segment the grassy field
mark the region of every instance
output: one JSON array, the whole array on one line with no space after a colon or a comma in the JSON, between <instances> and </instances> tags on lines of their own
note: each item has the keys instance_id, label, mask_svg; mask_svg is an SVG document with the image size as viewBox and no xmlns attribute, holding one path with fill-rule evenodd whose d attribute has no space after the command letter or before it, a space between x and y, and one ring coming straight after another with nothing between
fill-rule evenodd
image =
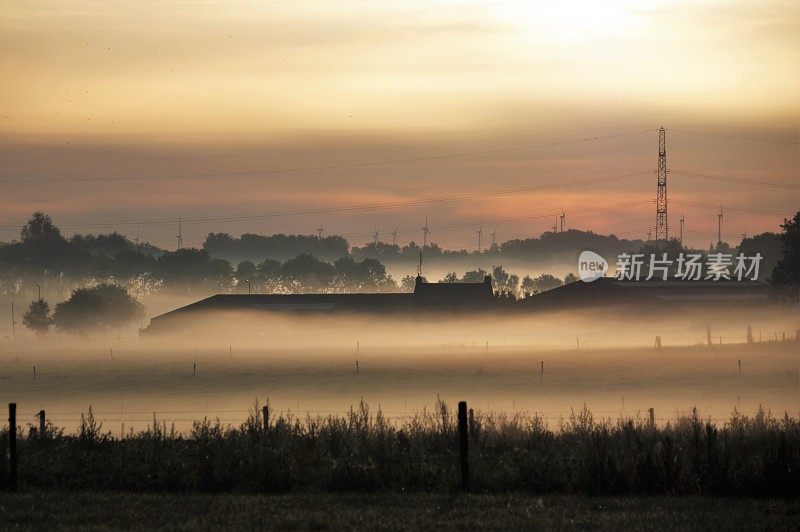
<instances>
[{"instance_id":1,"label":"grassy field","mask_svg":"<svg viewBox=\"0 0 800 532\"><path fill-rule=\"evenodd\" d=\"M586 404L597 418L635 417L653 407L659 426L696 407L703 418L726 422L734 408L753 416L761 406L779 417L786 411L795 418L800 410L798 344L788 342L702 346L672 346L665 335L665 348L657 351L652 346L653 337L642 338L639 347L627 345L607 349L594 335L580 336L581 350L576 350L576 335L548 336L543 341L565 340L563 347L537 344L537 335L510 336L506 347L501 336L486 349L483 339L477 344L411 348L373 346L362 339L357 358L355 339L352 348L314 348L278 349L266 344L262 349L230 347L147 350L142 342L118 345L102 348L69 349L54 342L50 349L32 342L28 352L0 346L0 404L5 414L7 402L17 403L19 424L35 423L38 410L45 410L49 421L71 433L77 432L81 416L91 405L97 420L117 437L123 430L139 432L152 423L153 416L187 436L192 430L193 422L207 417L236 427L245 420L255 398L270 402L273 412L301 416L346 415L350 407L364 400L388 418L403 419L435 404L438 397L452 404L464 399L475 410L537 413L553 426ZM525 346L511 344L512 340L526 342Z\"/></svg>"},{"instance_id":2,"label":"grassy field","mask_svg":"<svg viewBox=\"0 0 800 532\"><path fill-rule=\"evenodd\" d=\"M68 435L49 424L42 435L35 426L19 438L19 487L26 490L242 493L425 492L450 493L459 482L458 428L452 412L444 402L433 412L420 415L397 425L362 404L345 417L264 419L256 406L248 420L236 429L212 421L197 422L190 436L184 437L155 420L148 430L119 439L104 431L90 415L86 416L77 435ZM469 426L471 485L476 492L524 492L536 494L637 495L797 496L800 491L800 421L789 417L776 418L763 411L752 418L735 413L721 428L693 413L663 427L651 427L644 419L595 420L588 409L574 413L557 429L550 431L540 417L477 412ZM0 487L8 482L9 463L0 455ZM0 431L0 449L8 446L8 431Z\"/></svg>"},{"instance_id":3,"label":"grassy field","mask_svg":"<svg viewBox=\"0 0 800 532\"><path fill-rule=\"evenodd\" d=\"M113 528L220 529L501 529L699 529L748 530L791 529L800 517L799 499L778 500L734 499L702 497L621 497L537 496L517 494L491 495L456 494L337 494L243 495L88 493L34 492L19 494L4 494L0 499L0 528L78 528L101 529Z\"/></svg>"}]
</instances>

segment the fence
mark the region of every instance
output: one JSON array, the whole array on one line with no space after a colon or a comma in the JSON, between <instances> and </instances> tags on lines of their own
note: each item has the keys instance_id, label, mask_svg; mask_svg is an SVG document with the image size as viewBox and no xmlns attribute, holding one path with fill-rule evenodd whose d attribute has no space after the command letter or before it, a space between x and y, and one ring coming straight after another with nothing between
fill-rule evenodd
<instances>
[{"instance_id":1,"label":"fence","mask_svg":"<svg viewBox=\"0 0 800 532\"><path fill-rule=\"evenodd\" d=\"M565 428L555 432L547 431L536 418L524 420L498 418L470 409L462 400L454 417L443 402L428 417L392 427L362 405L346 419L329 418L304 425L274 414L269 405L249 412L249 417L240 427L221 431L218 425L201 423L189 439L169 434L156 423L145 432L120 439L101 434L91 421L75 436L63 436L41 410L35 425L19 440L18 430L0 431L0 441L9 453L0 455L0 485L9 489L28 488L152 491L210 490L214 491L365 490L397 489L402 490L449 491L457 485L464 490L562 491L596 493L723 493L797 495L800 491L800 422L790 419L777 420L762 413L751 419L735 417L721 429L706 423L696 413L659 428L654 409L638 421L620 421L615 424L595 423L586 409L572 416ZM9 404L9 423L17 425L17 404Z\"/></svg>"}]
</instances>

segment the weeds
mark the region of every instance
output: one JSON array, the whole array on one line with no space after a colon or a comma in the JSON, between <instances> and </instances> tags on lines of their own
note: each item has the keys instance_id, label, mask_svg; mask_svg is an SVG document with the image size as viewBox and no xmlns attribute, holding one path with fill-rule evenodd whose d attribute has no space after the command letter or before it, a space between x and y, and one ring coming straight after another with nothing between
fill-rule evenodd
<instances>
[{"instance_id":1,"label":"weeds","mask_svg":"<svg viewBox=\"0 0 800 532\"><path fill-rule=\"evenodd\" d=\"M431 412L424 411L401 423L393 423L361 402L344 417L308 417L304 420L282 415L272 419L266 427L257 403L240 427L224 427L219 420L198 420L186 437L156 419L145 431L118 439L103 430L90 409L73 436L48 424L43 435L31 426L26 435L19 431L19 476L21 488L87 489L92 490L242 492L335 491L449 491L459 484L457 426L449 408L441 400ZM585 407L551 430L539 415L476 412L469 444L473 490L489 492L512 491L600 494L679 494L793 496L800 494L800 423L786 415L778 420L763 410L751 418L734 410L729 421L720 427L701 419L696 411L660 428L651 428L641 419L596 420ZM8 464L4 453L0 476L0 485L5 484ZM0 433L0 444L7 449L8 429Z\"/></svg>"}]
</instances>

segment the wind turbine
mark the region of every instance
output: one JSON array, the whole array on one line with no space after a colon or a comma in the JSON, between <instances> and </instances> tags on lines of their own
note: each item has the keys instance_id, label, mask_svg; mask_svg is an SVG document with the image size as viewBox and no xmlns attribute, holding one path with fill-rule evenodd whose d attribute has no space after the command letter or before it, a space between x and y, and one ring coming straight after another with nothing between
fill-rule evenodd
<instances>
[{"instance_id":1,"label":"wind turbine","mask_svg":"<svg viewBox=\"0 0 800 532\"><path fill-rule=\"evenodd\" d=\"M478 253L482 252L481 251L482 230L482 220L479 227L480 228L476 232L478 236Z\"/></svg>"},{"instance_id":2,"label":"wind turbine","mask_svg":"<svg viewBox=\"0 0 800 532\"><path fill-rule=\"evenodd\" d=\"M556 222L551 228L552 232L555 233L558 231L558 218L557 218Z\"/></svg>"},{"instance_id":3,"label":"wind turbine","mask_svg":"<svg viewBox=\"0 0 800 532\"><path fill-rule=\"evenodd\" d=\"M391 233L393 238L392 243L393 241L393 246L396 246L397 244L397 235L399 228L400 227L395 227L395 228Z\"/></svg>"},{"instance_id":4,"label":"wind turbine","mask_svg":"<svg viewBox=\"0 0 800 532\"><path fill-rule=\"evenodd\" d=\"M680 238L679 242L682 247L683 241L683 235L684 229L685 217L683 213L680 219Z\"/></svg>"},{"instance_id":5,"label":"wind turbine","mask_svg":"<svg viewBox=\"0 0 800 532\"><path fill-rule=\"evenodd\" d=\"M181 219L182 218L178 217L178 233L177 237L178 241L178 249L182 249L182 234Z\"/></svg>"},{"instance_id":6,"label":"wind turbine","mask_svg":"<svg viewBox=\"0 0 800 532\"><path fill-rule=\"evenodd\" d=\"M492 233L491 232L492 244L492 249L496 248L496 225L495 227Z\"/></svg>"},{"instance_id":7,"label":"wind turbine","mask_svg":"<svg viewBox=\"0 0 800 532\"><path fill-rule=\"evenodd\" d=\"M427 238L430 233L430 231L428 225L428 219L426 214L425 219L425 223L424 227L421 228L423 232L423 248L426 247L427 243Z\"/></svg>"},{"instance_id":8,"label":"wind turbine","mask_svg":"<svg viewBox=\"0 0 800 532\"><path fill-rule=\"evenodd\" d=\"M564 228L565 213L562 205L561 209L560 222L560 232L563 232Z\"/></svg>"},{"instance_id":9,"label":"wind turbine","mask_svg":"<svg viewBox=\"0 0 800 532\"><path fill-rule=\"evenodd\" d=\"M321 223L320 225L316 230L318 234L318 240L321 242L323 238L324 230L323 226Z\"/></svg>"},{"instance_id":10,"label":"wind turbine","mask_svg":"<svg viewBox=\"0 0 800 532\"><path fill-rule=\"evenodd\" d=\"M140 239L139 240L140 234L140 227L141 226L137 225L137 231L136 236L134 240L136 246L138 249L139 245Z\"/></svg>"},{"instance_id":11,"label":"wind turbine","mask_svg":"<svg viewBox=\"0 0 800 532\"><path fill-rule=\"evenodd\" d=\"M374 241L374 245L377 251L379 239L379 230L377 227L373 235Z\"/></svg>"},{"instance_id":12,"label":"wind turbine","mask_svg":"<svg viewBox=\"0 0 800 532\"><path fill-rule=\"evenodd\" d=\"M722 242L721 238L722 236L722 232L723 216L724 216L723 212L722 207L720 207L720 211L717 216L718 216L718 247L720 246Z\"/></svg>"}]
</instances>

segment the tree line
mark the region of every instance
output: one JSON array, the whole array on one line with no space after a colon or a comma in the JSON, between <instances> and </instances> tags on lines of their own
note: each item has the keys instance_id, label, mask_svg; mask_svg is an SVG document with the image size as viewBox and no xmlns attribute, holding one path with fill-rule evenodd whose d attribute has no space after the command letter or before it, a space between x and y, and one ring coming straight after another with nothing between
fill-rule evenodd
<instances>
[{"instance_id":1,"label":"tree line","mask_svg":"<svg viewBox=\"0 0 800 532\"><path fill-rule=\"evenodd\" d=\"M207 249L184 248L169 252L147 244L134 243L118 233L103 235L76 235L66 239L45 213L36 212L23 227L18 240L0 247L0 293L7 295L29 294L35 287L62 301L51 311L46 299L40 296L32 302L23 319L25 324L38 333L46 332L52 326L62 330L116 327L141 318L144 310L138 300L159 290L169 289L183 291L188 294L212 291L221 292L294 293L303 292L377 292L412 291L417 278L408 275L396 282L379 259L358 255L359 248L330 262L309 253L302 253L282 261L270 258L259 261L243 260L234 267L229 261L212 256ZM784 221L781 234L768 233L745 239L735 251L723 241L710 248L712 252L762 253L765 257L762 277L770 281L777 296L790 302L797 302L800 271L800 236L798 232L798 214ZM452 270L439 282L482 282L485 276L491 275L494 290L513 298L539 293L578 280L572 273L561 279L549 274L519 277L498 265L489 271L481 268L466 271L462 277ZM645 253L667 253L671 259L688 250L672 239L663 249L646 244L639 249Z\"/></svg>"},{"instance_id":2,"label":"tree line","mask_svg":"<svg viewBox=\"0 0 800 532\"><path fill-rule=\"evenodd\" d=\"M63 298L75 288L110 283L122 285L139 298L164 289L183 291L188 294L215 291L254 291L274 293L292 293L301 291L356 292L413 290L414 277L395 280L387 273L384 262L391 262L391 247L381 247L381 257L370 257L362 247L348 251L348 243L340 237L326 237L322 240L295 235L273 235L267 238L249 234L234 240L228 235L211 232L203 249L187 248L167 251L145 243L132 242L121 234L77 235L66 238L48 215L38 212L33 214L21 230L19 239L0 247L0 295L30 295L37 287L52 296ZM552 276L539 279L523 278L505 272L499 265L491 273L480 269L468 271L460 278L453 271L443 281L480 282L485 274L492 273L498 290L534 292L557 286ZM247 257L258 250L247 242L255 239L262 245L276 245L270 254L284 258L244 259L234 264L213 254L228 246L245 245ZM426 265L431 256L457 256L459 252L445 252L433 243L424 247ZM421 249L412 242L398 251L399 255L407 255L417 261ZM331 259L316 254L320 249Z\"/></svg>"}]
</instances>

